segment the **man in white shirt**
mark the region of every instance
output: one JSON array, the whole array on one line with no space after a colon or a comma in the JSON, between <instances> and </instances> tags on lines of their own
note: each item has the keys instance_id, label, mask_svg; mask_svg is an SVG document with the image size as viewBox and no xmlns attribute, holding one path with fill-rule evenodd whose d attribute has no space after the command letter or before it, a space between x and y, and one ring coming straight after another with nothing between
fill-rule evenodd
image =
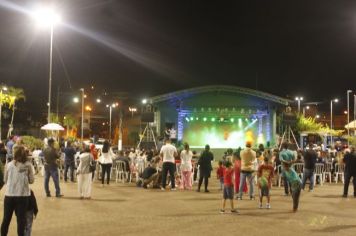
<instances>
[{"instance_id":1,"label":"man in white shirt","mask_svg":"<svg viewBox=\"0 0 356 236\"><path fill-rule=\"evenodd\" d=\"M166 140L166 144L162 147L160 153L160 157L163 158L162 175L162 190L165 190L166 184L166 180L168 172L169 172L171 181L171 190L176 190L175 185L175 159L178 155L176 147L171 144L171 141L168 137Z\"/></svg>"}]
</instances>

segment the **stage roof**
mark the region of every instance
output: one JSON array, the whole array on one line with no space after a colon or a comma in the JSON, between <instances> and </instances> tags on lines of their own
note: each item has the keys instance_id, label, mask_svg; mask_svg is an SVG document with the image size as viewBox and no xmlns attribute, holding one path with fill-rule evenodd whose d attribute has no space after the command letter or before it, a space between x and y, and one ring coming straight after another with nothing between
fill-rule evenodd
<instances>
[{"instance_id":1,"label":"stage roof","mask_svg":"<svg viewBox=\"0 0 356 236\"><path fill-rule=\"evenodd\" d=\"M293 101L291 100L253 89L245 88L236 86L218 85L208 85L210 86L205 86L192 88L178 91L157 96L151 97L150 100L151 103L156 103L164 101L171 99L175 99L180 98L180 99L190 97L193 95L202 93L213 92L223 92L241 94L248 95L260 98L266 100L284 105L287 105Z\"/></svg>"}]
</instances>

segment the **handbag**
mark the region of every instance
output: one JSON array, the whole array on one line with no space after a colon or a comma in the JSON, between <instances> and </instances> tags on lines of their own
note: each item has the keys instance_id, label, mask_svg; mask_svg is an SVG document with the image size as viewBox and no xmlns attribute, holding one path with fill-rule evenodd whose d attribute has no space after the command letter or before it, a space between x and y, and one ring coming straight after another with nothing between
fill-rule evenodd
<instances>
[{"instance_id":1,"label":"handbag","mask_svg":"<svg viewBox=\"0 0 356 236\"><path fill-rule=\"evenodd\" d=\"M89 171L91 172L95 172L96 168L96 164L95 161L91 160L89 166Z\"/></svg>"}]
</instances>

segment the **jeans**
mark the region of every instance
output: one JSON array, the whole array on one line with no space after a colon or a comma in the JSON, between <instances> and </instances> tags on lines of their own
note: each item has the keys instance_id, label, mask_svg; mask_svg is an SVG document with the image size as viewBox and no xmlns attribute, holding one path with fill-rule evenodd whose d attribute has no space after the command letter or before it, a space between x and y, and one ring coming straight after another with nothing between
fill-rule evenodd
<instances>
[{"instance_id":1,"label":"jeans","mask_svg":"<svg viewBox=\"0 0 356 236\"><path fill-rule=\"evenodd\" d=\"M239 195L240 198L242 198L243 192L244 187L246 183L246 178L249 183L249 193L250 197L253 197L254 195L254 182L253 184L254 179L253 172L241 172L240 177Z\"/></svg>"},{"instance_id":2,"label":"jeans","mask_svg":"<svg viewBox=\"0 0 356 236\"><path fill-rule=\"evenodd\" d=\"M288 195L289 193L290 191L291 193L291 188L290 184L284 176L283 179L285 194Z\"/></svg>"},{"instance_id":3,"label":"jeans","mask_svg":"<svg viewBox=\"0 0 356 236\"><path fill-rule=\"evenodd\" d=\"M68 169L70 169L70 179L73 183L74 179L74 173L75 163L73 162L71 163L65 163L64 178L65 181L67 181L68 175Z\"/></svg>"},{"instance_id":4,"label":"jeans","mask_svg":"<svg viewBox=\"0 0 356 236\"><path fill-rule=\"evenodd\" d=\"M165 188L166 186L166 182L168 171L170 175L171 184L171 188L175 188L175 164L170 162L164 162L162 168L162 187Z\"/></svg>"},{"instance_id":5,"label":"jeans","mask_svg":"<svg viewBox=\"0 0 356 236\"><path fill-rule=\"evenodd\" d=\"M1 228L1 236L5 236L8 234L8 230L11 220L13 213L14 212L15 212L17 219L17 232L19 236L24 236L26 221L26 210L28 206L29 201L29 197L24 196L22 197L15 197L5 196L4 203L4 214L2 223Z\"/></svg>"},{"instance_id":6,"label":"jeans","mask_svg":"<svg viewBox=\"0 0 356 236\"><path fill-rule=\"evenodd\" d=\"M50 197L49 182L50 177L52 177L55 186L56 192L56 196L59 196L61 193L59 185L59 176L58 169L57 168L53 169L45 169L44 184L45 191L48 197L49 195Z\"/></svg>"},{"instance_id":7,"label":"jeans","mask_svg":"<svg viewBox=\"0 0 356 236\"><path fill-rule=\"evenodd\" d=\"M349 184L350 182L352 176L353 178L354 194L355 197L356 195L356 174L349 173L345 171L344 176L344 195L346 195L347 197L348 193Z\"/></svg>"},{"instance_id":8,"label":"jeans","mask_svg":"<svg viewBox=\"0 0 356 236\"><path fill-rule=\"evenodd\" d=\"M293 201L293 210L297 210L299 205L299 199L301 191L301 186L300 183L296 184L298 186L291 189L291 193Z\"/></svg>"},{"instance_id":9,"label":"jeans","mask_svg":"<svg viewBox=\"0 0 356 236\"><path fill-rule=\"evenodd\" d=\"M112 166L112 164L101 164L102 170L101 176L102 184L104 184L105 173L108 175L106 175L107 177L107 184L109 184L110 180L110 174Z\"/></svg>"},{"instance_id":10,"label":"jeans","mask_svg":"<svg viewBox=\"0 0 356 236\"><path fill-rule=\"evenodd\" d=\"M24 235L27 236L31 236L32 228L33 221L34 215L34 211L32 210L28 210L30 211L26 211L26 222L25 231Z\"/></svg>"},{"instance_id":11,"label":"jeans","mask_svg":"<svg viewBox=\"0 0 356 236\"><path fill-rule=\"evenodd\" d=\"M303 175L302 188L304 191L305 187L305 185L308 178L310 182L309 189L309 190L313 190L314 186L314 171L311 169L305 169L304 167Z\"/></svg>"}]
</instances>

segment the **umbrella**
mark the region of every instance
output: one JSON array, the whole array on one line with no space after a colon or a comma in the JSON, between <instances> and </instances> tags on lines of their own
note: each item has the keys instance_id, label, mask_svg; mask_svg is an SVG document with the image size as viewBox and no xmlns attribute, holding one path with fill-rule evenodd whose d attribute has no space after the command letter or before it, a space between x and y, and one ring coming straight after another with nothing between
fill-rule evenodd
<instances>
[{"instance_id":1,"label":"umbrella","mask_svg":"<svg viewBox=\"0 0 356 236\"><path fill-rule=\"evenodd\" d=\"M65 129L60 125L55 123L49 123L41 127L42 130L56 131L60 131Z\"/></svg>"},{"instance_id":2,"label":"umbrella","mask_svg":"<svg viewBox=\"0 0 356 236\"><path fill-rule=\"evenodd\" d=\"M346 125L345 126L346 129L356 129L356 120L353 121Z\"/></svg>"}]
</instances>

